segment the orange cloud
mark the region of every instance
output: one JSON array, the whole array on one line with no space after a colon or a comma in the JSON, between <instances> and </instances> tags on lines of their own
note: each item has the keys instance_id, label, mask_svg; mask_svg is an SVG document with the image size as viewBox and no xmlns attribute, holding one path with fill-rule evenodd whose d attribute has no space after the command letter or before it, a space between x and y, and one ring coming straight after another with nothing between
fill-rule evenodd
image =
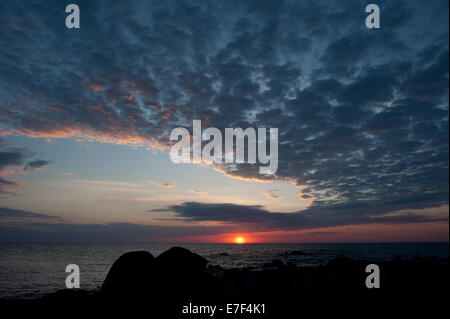
<instances>
[{"instance_id":1,"label":"orange cloud","mask_svg":"<svg viewBox=\"0 0 450 319\"><path fill-rule=\"evenodd\" d=\"M86 127L80 128L62 127L46 130L14 129L7 131L2 131L0 135L7 136L21 135L33 138L43 138L50 142L54 139L72 138L81 142L83 141L122 145L141 146L146 146L153 149L162 150L169 148L169 145L164 145L152 138L145 138L136 134L122 130L119 128L111 128L111 131L115 130L114 135L112 133L97 131Z\"/></svg>"},{"instance_id":2,"label":"orange cloud","mask_svg":"<svg viewBox=\"0 0 450 319\"><path fill-rule=\"evenodd\" d=\"M146 182L159 186L159 187L168 188L175 188L175 184L174 183L170 183L166 182L167 183L161 183L153 180L149 180Z\"/></svg>"},{"instance_id":3,"label":"orange cloud","mask_svg":"<svg viewBox=\"0 0 450 319\"><path fill-rule=\"evenodd\" d=\"M189 94L193 96L196 96L196 93L190 89L185 89L184 92Z\"/></svg>"},{"instance_id":4,"label":"orange cloud","mask_svg":"<svg viewBox=\"0 0 450 319\"><path fill-rule=\"evenodd\" d=\"M254 182L269 183L275 181L275 179L265 179L254 177L246 177L235 175L232 174L223 169L218 167L214 167L213 169L218 172L222 173L226 176L232 178L247 181Z\"/></svg>"},{"instance_id":5,"label":"orange cloud","mask_svg":"<svg viewBox=\"0 0 450 319\"><path fill-rule=\"evenodd\" d=\"M209 193L205 191L194 190L190 190L189 192L198 194L202 195L206 195Z\"/></svg>"},{"instance_id":6,"label":"orange cloud","mask_svg":"<svg viewBox=\"0 0 450 319\"><path fill-rule=\"evenodd\" d=\"M89 89L90 89L95 92L97 92L101 90L102 89L101 85L96 83L91 83L93 84L89 85Z\"/></svg>"},{"instance_id":7,"label":"orange cloud","mask_svg":"<svg viewBox=\"0 0 450 319\"><path fill-rule=\"evenodd\" d=\"M275 193L279 190L274 189L276 190L269 190L265 192L263 192L264 197L265 195L268 199L275 200L280 199L281 197Z\"/></svg>"},{"instance_id":8,"label":"orange cloud","mask_svg":"<svg viewBox=\"0 0 450 319\"><path fill-rule=\"evenodd\" d=\"M3 168L5 169L0 169L0 176L8 176L16 174L23 174L25 173L23 169L19 168Z\"/></svg>"},{"instance_id":9,"label":"orange cloud","mask_svg":"<svg viewBox=\"0 0 450 319\"><path fill-rule=\"evenodd\" d=\"M49 109L55 112L62 113L60 112L64 112L64 109L60 108L62 107L53 106L49 106Z\"/></svg>"}]
</instances>

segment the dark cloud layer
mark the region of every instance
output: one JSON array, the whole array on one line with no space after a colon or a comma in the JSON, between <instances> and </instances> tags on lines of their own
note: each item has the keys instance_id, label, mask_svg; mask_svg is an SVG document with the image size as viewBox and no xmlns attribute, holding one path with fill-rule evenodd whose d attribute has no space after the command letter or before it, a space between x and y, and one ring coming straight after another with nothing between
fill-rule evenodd
<instances>
[{"instance_id":1,"label":"dark cloud layer","mask_svg":"<svg viewBox=\"0 0 450 319\"><path fill-rule=\"evenodd\" d=\"M357 222L369 211L377 215L397 208L408 209L442 206L448 202L448 1L379 1L382 11L382 29L368 31L364 26L364 3L357 1L335 3L304 1L233 1L77 1L82 11L81 30L64 29L64 3L59 1L0 3L0 16L3 26L0 32L0 127L4 134L23 134L35 137L77 137L116 143L156 143L166 146L171 128L189 125L192 119L202 119L206 125L217 127L279 127L279 168L275 179L290 180L301 186L302 198L315 198L309 212L320 210L331 225L350 220ZM289 225L287 218L296 218L296 226L316 224L300 214L293 217L271 215L257 207L244 209L261 219L261 223ZM237 177L260 178L257 166L241 165L221 168ZM174 208L183 217L197 220L190 206ZM21 161L11 153L2 155L4 161ZM0 178L0 191L9 181Z\"/></svg>"},{"instance_id":2,"label":"dark cloud layer","mask_svg":"<svg viewBox=\"0 0 450 319\"><path fill-rule=\"evenodd\" d=\"M40 169L50 164L49 161L32 158L36 155L32 152L22 148L14 148L10 147L0 139L0 198L6 194L11 194L10 188L17 188L21 186L20 183L5 177L12 175L25 173L25 171Z\"/></svg>"},{"instance_id":3,"label":"dark cloud layer","mask_svg":"<svg viewBox=\"0 0 450 319\"><path fill-rule=\"evenodd\" d=\"M25 165L24 170L35 170L40 169L49 165L50 163L50 161L44 160L35 160L29 162Z\"/></svg>"},{"instance_id":4,"label":"dark cloud layer","mask_svg":"<svg viewBox=\"0 0 450 319\"><path fill-rule=\"evenodd\" d=\"M222 204L210 203L187 202L180 205L174 205L164 209L151 210L150 213L163 212L174 212L179 217L186 221L205 222L220 222L226 225L231 225L238 226L248 231L291 230L298 230L325 227L348 225L370 224L375 223L379 224L418 223L434 221L448 221L448 216L430 216L414 214L407 212L389 215L383 213L400 210L409 207L408 203L393 205L383 211L378 210L371 205L361 205L353 207L341 205L327 209L315 207L306 211L291 213L285 213L271 212L258 205L254 206L240 205L230 204L226 203Z\"/></svg>"},{"instance_id":5,"label":"dark cloud layer","mask_svg":"<svg viewBox=\"0 0 450 319\"><path fill-rule=\"evenodd\" d=\"M33 223L33 224L9 226L4 226L0 225L0 241L41 241L64 242L128 242L155 241L163 242L169 240L174 241L194 236L200 236L215 235L233 230L233 228L192 226L188 227L170 227L132 224L128 223L96 224L89 224L85 225L56 223L57 224L43 223Z\"/></svg>"},{"instance_id":6,"label":"dark cloud layer","mask_svg":"<svg viewBox=\"0 0 450 319\"><path fill-rule=\"evenodd\" d=\"M31 212L23 210L13 209L4 207L0 207L0 218L23 218L44 219L54 219L61 220L59 217L43 214Z\"/></svg>"}]
</instances>

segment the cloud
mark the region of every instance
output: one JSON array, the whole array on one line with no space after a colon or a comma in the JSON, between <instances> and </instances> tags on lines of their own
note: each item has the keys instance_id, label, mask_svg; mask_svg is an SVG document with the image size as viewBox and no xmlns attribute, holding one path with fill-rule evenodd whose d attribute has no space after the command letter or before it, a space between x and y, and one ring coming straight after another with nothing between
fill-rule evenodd
<instances>
[{"instance_id":1,"label":"cloud","mask_svg":"<svg viewBox=\"0 0 450 319\"><path fill-rule=\"evenodd\" d=\"M233 230L233 228L228 227L213 227L193 226L185 227L163 226L142 225L127 223L93 224L42 223L27 223L5 226L0 224L0 241L38 241L61 242L136 242L145 241L160 242L175 241L195 236L205 236L226 233Z\"/></svg>"},{"instance_id":2,"label":"cloud","mask_svg":"<svg viewBox=\"0 0 450 319\"><path fill-rule=\"evenodd\" d=\"M277 191L279 190L273 189L275 190L270 190L263 192L263 195L267 197L269 199L274 200L282 198L277 194Z\"/></svg>"},{"instance_id":3,"label":"cloud","mask_svg":"<svg viewBox=\"0 0 450 319\"><path fill-rule=\"evenodd\" d=\"M1 199L1 194L8 194L10 193L6 190L12 188L16 188L21 187L21 184L17 182L5 179L1 177L0 178L0 197Z\"/></svg>"},{"instance_id":4,"label":"cloud","mask_svg":"<svg viewBox=\"0 0 450 319\"><path fill-rule=\"evenodd\" d=\"M190 190L189 192L201 195L206 195L209 193L205 191L194 190Z\"/></svg>"},{"instance_id":5,"label":"cloud","mask_svg":"<svg viewBox=\"0 0 450 319\"><path fill-rule=\"evenodd\" d=\"M160 209L149 210L149 212L171 212L176 214L175 219L180 219L192 222L219 222L225 225L239 227L248 231L300 230L327 227L331 227L347 225L377 224L393 224L420 223L434 221L441 221L448 222L448 214L442 213L429 215L426 211L411 213L384 214L388 211L396 211L408 205L398 204L386 209L386 211L379 211L373 208L369 205L350 208L342 205L338 207L324 209L310 208L305 211L290 213L273 212L266 210L262 205L239 205L227 203L210 203L186 202L179 205L173 205L166 208ZM448 209L448 205L442 209Z\"/></svg>"},{"instance_id":6,"label":"cloud","mask_svg":"<svg viewBox=\"0 0 450 319\"><path fill-rule=\"evenodd\" d=\"M260 181L272 179L303 185L301 197L314 199L311 209L324 211L333 210L339 215L358 220L359 213L350 216L342 212L363 206L379 213L398 206L410 209L441 206L448 203L448 2L425 3L420 1L380 2L383 12L383 27L376 31L363 28L364 4L357 0L343 3L300 1L225 1L211 5L203 2L155 1L116 2L112 5L103 1L79 1L84 13L81 32L70 33L59 24L65 19L64 4L58 1L35 5L31 11L23 0L0 6L0 18L6 31L0 35L0 97L0 135L22 135L45 138L70 138L164 149L170 148L169 133L175 127L189 127L192 119L201 119L211 127L279 127L279 159L277 175L271 178L259 176L258 165L218 165L215 169L232 177ZM24 161L10 153L9 161Z\"/></svg>"},{"instance_id":7,"label":"cloud","mask_svg":"<svg viewBox=\"0 0 450 319\"><path fill-rule=\"evenodd\" d=\"M13 209L5 207L0 207L0 217L3 218L25 218L44 219L48 219L63 220L59 217L44 214L36 213L18 209Z\"/></svg>"},{"instance_id":8,"label":"cloud","mask_svg":"<svg viewBox=\"0 0 450 319\"><path fill-rule=\"evenodd\" d=\"M42 169L46 167L50 164L50 161L44 160L36 160L29 162L25 165L24 169L25 171L32 170L37 170Z\"/></svg>"},{"instance_id":9,"label":"cloud","mask_svg":"<svg viewBox=\"0 0 450 319\"><path fill-rule=\"evenodd\" d=\"M169 182L162 183L152 180L147 180L147 182L158 186L164 188L175 188L175 184L173 183L167 183Z\"/></svg>"},{"instance_id":10,"label":"cloud","mask_svg":"<svg viewBox=\"0 0 450 319\"><path fill-rule=\"evenodd\" d=\"M39 169L43 168L49 164L49 161L39 160L33 160L29 161L30 158L34 157L34 153L26 149L20 148L11 148L6 145L3 140L0 140L0 198L4 195L12 195L9 189L22 187L20 183L3 177L18 174L23 174L27 171Z\"/></svg>"}]
</instances>

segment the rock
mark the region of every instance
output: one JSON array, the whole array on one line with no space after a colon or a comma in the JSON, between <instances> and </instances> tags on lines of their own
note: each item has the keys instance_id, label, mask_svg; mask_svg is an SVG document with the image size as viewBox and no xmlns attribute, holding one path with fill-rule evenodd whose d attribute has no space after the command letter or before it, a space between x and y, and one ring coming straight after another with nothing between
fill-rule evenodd
<instances>
[{"instance_id":1,"label":"rock","mask_svg":"<svg viewBox=\"0 0 450 319\"><path fill-rule=\"evenodd\" d=\"M326 267L329 269L336 271L343 272L353 271L354 269L358 267L358 265L357 261L356 261L351 258L342 256L340 257L336 257L329 261Z\"/></svg>"},{"instance_id":2,"label":"rock","mask_svg":"<svg viewBox=\"0 0 450 319\"><path fill-rule=\"evenodd\" d=\"M294 250L292 251L287 251L284 253L280 255L285 256L298 256L311 255L305 252L300 250Z\"/></svg>"},{"instance_id":3,"label":"rock","mask_svg":"<svg viewBox=\"0 0 450 319\"><path fill-rule=\"evenodd\" d=\"M166 295L170 295L171 298L192 296L201 292L207 277L207 260L201 256L191 252L184 248L178 247L174 247L159 255L156 259L157 285L158 283L159 293Z\"/></svg>"},{"instance_id":4,"label":"rock","mask_svg":"<svg viewBox=\"0 0 450 319\"><path fill-rule=\"evenodd\" d=\"M307 255L309 254L300 250L293 250L290 254L296 256Z\"/></svg>"},{"instance_id":5,"label":"rock","mask_svg":"<svg viewBox=\"0 0 450 319\"><path fill-rule=\"evenodd\" d=\"M286 269L291 270L296 270L299 268L292 262L288 262L285 264L286 268Z\"/></svg>"},{"instance_id":6,"label":"rock","mask_svg":"<svg viewBox=\"0 0 450 319\"><path fill-rule=\"evenodd\" d=\"M263 267L266 268L281 268L285 266L283 262L281 260L275 259L273 260L269 263L264 264Z\"/></svg>"},{"instance_id":7,"label":"rock","mask_svg":"<svg viewBox=\"0 0 450 319\"><path fill-rule=\"evenodd\" d=\"M207 270L207 271L212 272L216 272L223 271L223 268L219 265L208 265Z\"/></svg>"},{"instance_id":8,"label":"rock","mask_svg":"<svg viewBox=\"0 0 450 319\"><path fill-rule=\"evenodd\" d=\"M208 265L207 270L209 275L210 274L212 276L223 276L224 270L221 266L217 265Z\"/></svg>"},{"instance_id":9,"label":"rock","mask_svg":"<svg viewBox=\"0 0 450 319\"><path fill-rule=\"evenodd\" d=\"M186 275L193 275L206 272L206 268L208 261L200 255L193 253L187 249L180 247L173 247L159 255L156 259L157 267L159 271L164 272L174 272L173 275L179 274Z\"/></svg>"},{"instance_id":10,"label":"rock","mask_svg":"<svg viewBox=\"0 0 450 319\"><path fill-rule=\"evenodd\" d=\"M276 267L279 268L284 267L284 263L281 260L275 259L273 260L272 260L271 264Z\"/></svg>"},{"instance_id":11,"label":"rock","mask_svg":"<svg viewBox=\"0 0 450 319\"><path fill-rule=\"evenodd\" d=\"M133 252L128 252L119 257L112 266L101 288L101 294L106 297L122 298L126 299L137 298L142 298L148 295L151 291L155 268L155 258L149 252L143 251L135 251Z\"/></svg>"},{"instance_id":12,"label":"rock","mask_svg":"<svg viewBox=\"0 0 450 319\"><path fill-rule=\"evenodd\" d=\"M95 299L97 293L80 289L64 289L48 295L39 298L45 302L71 303L76 302L87 302Z\"/></svg>"}]
</instances>

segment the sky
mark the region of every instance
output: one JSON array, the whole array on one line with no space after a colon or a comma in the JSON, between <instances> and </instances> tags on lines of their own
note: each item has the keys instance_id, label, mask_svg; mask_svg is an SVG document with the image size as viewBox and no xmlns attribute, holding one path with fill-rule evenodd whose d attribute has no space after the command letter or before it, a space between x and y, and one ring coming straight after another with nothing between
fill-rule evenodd
<instances>
[{"instance_id":1,"label":"sky","mask_svg":"<svg viewBox=\"0 0 450 319\"><path fill-rule=\"evenodd\" d=\"M386 242L449 241L448 133L449 56L448 29L448 1L379 1L381 29L367 29L364 1L239 0L213 1L72 1L80 7L80 29L67 29L65 1L0 1L0 212L0 241L173 242L231 242L239 235L251 243L278 242ZM192 132L192 120L202 120L202 128L278 128L278 169L274 175L260 175L259 164L173 163L170 159L170 132L179 126Z\"/></svg>"}]
</instances>

